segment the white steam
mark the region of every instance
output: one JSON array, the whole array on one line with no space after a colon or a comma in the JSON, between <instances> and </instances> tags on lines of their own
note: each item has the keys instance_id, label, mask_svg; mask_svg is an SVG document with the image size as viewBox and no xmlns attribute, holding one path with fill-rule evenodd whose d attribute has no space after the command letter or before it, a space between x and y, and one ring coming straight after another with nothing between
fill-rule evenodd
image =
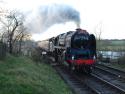
<instances>
[{"instance_id":1,"label":"white steam","mask_svg":"<svg viewBox=\"0 0 125 94\"><path fill-rule=\"evenodd\" d=\"M61 4L48 4L50 5L45 5L41 6L36 10L38 11L34 10L36 11L32 13L27 16L28 25L27 23L27 25L32 33L40 33L45 31L52 26L56 24L65 24L67 22L71 22L71 21L77 24L76 25L78 28L80 25L80 15L78 11L71 7L67 5Z\"/></svg>"}]
</instances>

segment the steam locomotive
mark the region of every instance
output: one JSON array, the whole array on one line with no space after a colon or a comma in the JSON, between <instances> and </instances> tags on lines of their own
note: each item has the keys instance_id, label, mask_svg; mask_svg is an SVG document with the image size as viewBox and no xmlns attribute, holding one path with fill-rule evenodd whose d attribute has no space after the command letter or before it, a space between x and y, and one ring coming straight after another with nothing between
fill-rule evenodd
<instances>
[{"instance_id":1,"label":"steam locomotive","mask_svg":"<svg viewBox=\"0 0 125 94\"><path fill-rule=\"evenodd\" d=\"M96 40L94 35L92 34L90 34L85 30L78 28L77 27L76 31L70 31L66 33L61 34L56 37L50 38L49 41L48 49L49 53L52 53L54 57L56 62L63 64L64 62L67 66L68 65L69 68L73 70L78 70L82 71L81 70L87 73L91 73L92 71L92 66L94 65L96 56Z\"/></svg>"}]
</instances>

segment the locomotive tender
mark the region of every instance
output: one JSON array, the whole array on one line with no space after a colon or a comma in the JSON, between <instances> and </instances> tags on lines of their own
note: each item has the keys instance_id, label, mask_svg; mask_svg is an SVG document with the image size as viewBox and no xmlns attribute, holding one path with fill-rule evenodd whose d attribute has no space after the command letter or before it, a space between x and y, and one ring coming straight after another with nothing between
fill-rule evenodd
<instances>
[{"instance_id":1,"label":"locomotive tender","mask_svg":"<svg viewBox=\"0 0 125 94\"><path fill-rule=\"evenodd\" d=\"M70 31L66 33L61 34L56 37L50 38L49 40L49 44L48 48L49 52L51 52L54 56L56 62L62 63L66 63L69 67L70 68L73 70L81 70L87 73L91 73L92 69L92 65L93 66L95 62L96 52L96 40L94 35L93 34L89 34L86 30L83 30L79 28L77 29L75 30L77 31Z\"/></svg>"}]
</instances>

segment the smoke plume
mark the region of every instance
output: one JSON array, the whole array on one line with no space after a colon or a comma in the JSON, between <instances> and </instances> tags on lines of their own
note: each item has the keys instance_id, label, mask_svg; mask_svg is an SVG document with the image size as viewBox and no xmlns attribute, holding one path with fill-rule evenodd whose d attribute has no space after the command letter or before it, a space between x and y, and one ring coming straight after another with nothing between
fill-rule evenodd
<instances>
[{"instance_id":1,"label":"smoke plume","mask_svg":"<svg viewBox=\"0 0 125 94\"><path fill-rule=\"evenodd\" d=\"M76 10L70 6L62 4L50 4L52 5L47 5L41 6L39 7L37 12L37 16L34 15L35 18L32 19L33 23L30 24L32 30L36 32L40 32L38 33L45 31L50 27L56 24L61 24L72 21L76 23L77 27L79 27L80 23L80 13Z\"/></svg>"}]
</instances>

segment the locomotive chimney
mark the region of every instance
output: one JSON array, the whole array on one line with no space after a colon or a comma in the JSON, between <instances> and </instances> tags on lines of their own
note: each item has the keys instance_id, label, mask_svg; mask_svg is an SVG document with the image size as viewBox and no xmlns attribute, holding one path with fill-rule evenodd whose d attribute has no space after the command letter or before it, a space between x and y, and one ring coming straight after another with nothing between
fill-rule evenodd
<instances>
[{"instance_id":1,"label":"locomotive chimney","mask_svg":"<svg viewBox=\"0 0 125 94\"><path fill-rule=\"evenodd\" d=\"M80 28L80 21L77 21L76 24L77 28Z\"/></svg>"}]
</instances>

